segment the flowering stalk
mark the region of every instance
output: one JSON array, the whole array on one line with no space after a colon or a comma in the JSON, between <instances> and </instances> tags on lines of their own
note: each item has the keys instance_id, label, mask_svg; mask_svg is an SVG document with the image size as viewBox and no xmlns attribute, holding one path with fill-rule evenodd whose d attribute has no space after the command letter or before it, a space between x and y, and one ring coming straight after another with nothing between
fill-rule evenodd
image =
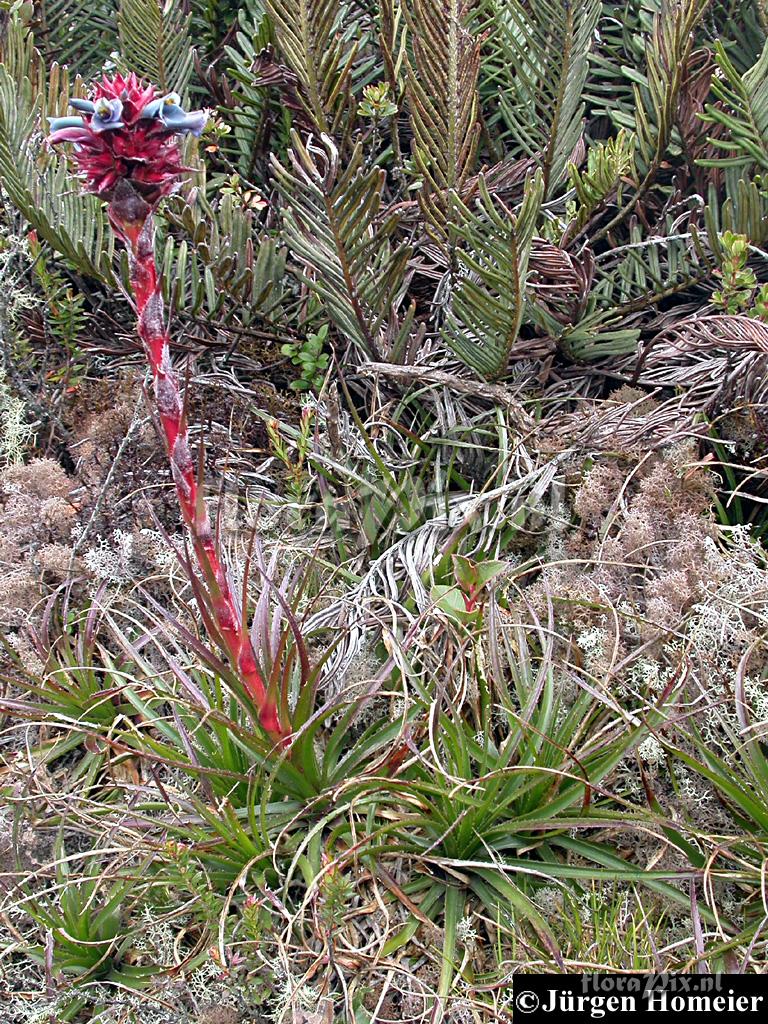
<instances>
[{"instance_id":1,"label":"flowering stalk","mask_svg":"<svg viewBox=\"0 0 768 1024\"><path fill-rule=\"evenodd\" d=\"M290 734L280 718L273 686L268 688L258 667L250 636L221 559L191 455L184 405L170 355L170 338L166 324L161 280L154 254L154 212L159 199L170 192L186 168L182 167L177 135L186 131L199 135L205 123L205 112L184 112L175 93L163 97L131 75L126 79L119 75L96 84L92 100L73 100L70 104L86 116L51 119L51 143L72 142L79 171L90 190L108 200L108 216L116 236L127 246L130 277L138 318L137 330L153 377L156 408L166 442L181 513L188 530L196 560L206 582L210 625L258 710L260 722L271 737L280 743Z\"/></svg>"}]
</instances>

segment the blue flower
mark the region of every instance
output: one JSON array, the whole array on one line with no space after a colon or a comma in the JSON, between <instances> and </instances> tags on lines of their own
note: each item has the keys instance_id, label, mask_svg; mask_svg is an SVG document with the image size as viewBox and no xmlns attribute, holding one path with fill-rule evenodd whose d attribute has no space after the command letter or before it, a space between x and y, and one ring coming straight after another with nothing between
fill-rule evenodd
<instances>
[{"instance_id":1,"label":"blue flower","mask_svg":"<svg viewBox=\"0 0 768 1024\"><path fill-rule=\"evenodd\" d=\"M95 102L90 128L95 132L117 129L124 127L121 117L123 108L122 100L116 99L107 99L103 97Z\"/></svg>"},{"instance_id":2,"label":"blue flower","mask_svg":"<svg viewBox=\"0 0 768 1024\"><path fill-rule=\"evenodd\" d=\"M158 118L165 123L165 112L166 108L176 108L180 109L180 96L176 93L170 93L156 99L147 105L143 110L141 114L141 118Z\"/></svg>"},{"instance_id":3,"label":"blue flower","mask_svg":"<svg viewBox=\"0 0 768 1024\"><path fill-rule=\"evenodd\" d=\"M178 111L171 116L166 116L165 121L166 126L178 132L188 132L197 137L201 135L207 121L208 115L204 110L191 111L189 114L178 108Z\"/></svg>"},{"instance_id":4,"label":"blue flower","mask_svg":"<svg viewBox=\"0 0 768 1024\"><path fill-rule=\"evenodd\" d=\"M207 115L205 111L200 110L187 113L180 105L180 96L176 93L170 93L165 96L153 101L145 107L141 114L142 118L157 118L169 129L178 133L189 132L198 137L202 132L207 120Z\"/></svg>"},{"instance_id":5,"label":"blue flower","mask_svg":"<svg viewBox=\"0 0 768 1024\"><path fill-rule=\"evenodd\" d=\"M64 116L60 117L48 117L51 134L67 128L81 128L85 127L85 123L82 117L76 116Z\"/></svg>"}]
</instances>

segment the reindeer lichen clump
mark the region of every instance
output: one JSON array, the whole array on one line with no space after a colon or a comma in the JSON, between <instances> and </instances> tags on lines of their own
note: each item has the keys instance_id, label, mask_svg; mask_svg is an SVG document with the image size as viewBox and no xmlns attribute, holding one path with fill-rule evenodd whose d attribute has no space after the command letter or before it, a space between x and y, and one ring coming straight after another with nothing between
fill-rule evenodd
<instances>
[{"instance_id":1,"label":"reindeer lichen clump","mask_svg":"<svg viewBox=\"0 0 768 1024\"><path fill-rule=\"evenodd\" d=\"M206 111L185 112L176 93L162 95L134 75L105 77L93 86L90 98L69 100L79 116L51 118L51 144L71 143L78 172L86 188L107 201L110 225L128 252L131 284L138 318L138 332L152 373L157 414L165 437L180 508L206 588L203 612L210 633L226 652L234 668L258 710L260 723L274 740L284 742L290 731L279 710L274 688L266 684L259 669L243 612L230 582L211 524L191 453L183 400L170 357L170 341L162 295L162 281L154 255L154 213L161 198L172 192L188 169L183 164L178 137L188 132L199 137L206 123Z\"/></svg>"}]
</instances>

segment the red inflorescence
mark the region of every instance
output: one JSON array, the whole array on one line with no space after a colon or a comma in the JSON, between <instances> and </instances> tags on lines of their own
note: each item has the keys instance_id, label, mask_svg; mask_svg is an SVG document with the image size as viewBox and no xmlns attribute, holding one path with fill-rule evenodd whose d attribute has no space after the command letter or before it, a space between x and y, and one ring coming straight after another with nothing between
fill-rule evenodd
<instances>
[{"instance_id":1,"label":"red inflorescence","mask_svg":"<svg viewBox=\"0 0 768 1024\"><path fill-rule=\"evenodd\" d=\"M178 128L157 117L146 116L147 109L160 98L155 87L145 84L132 73L126 78L120 75L105 77L93 87L90 101L74 101L72 105L85 112L83 117L52 119L50 142L54 144L69 142L74 144L74 157L80 174L89 190L109 199L120 180L128 180L138 193L150 204L172 191L178 178L187 169L183 166L177 137ZM100 108L106 112L100 117Z\"/></svg>"}]
</instances>

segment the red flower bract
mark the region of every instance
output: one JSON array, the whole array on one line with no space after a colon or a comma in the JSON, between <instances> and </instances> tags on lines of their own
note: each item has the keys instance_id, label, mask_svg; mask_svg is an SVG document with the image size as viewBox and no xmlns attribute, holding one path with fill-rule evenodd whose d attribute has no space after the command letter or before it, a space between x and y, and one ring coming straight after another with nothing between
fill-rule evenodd
<instances>
[{"instance_id":1,"label":"red flower bract","mask_svg":"<svg viewBox=\"0 0 768 1024\"><path fill-rule=\"evenodd\" d=\"M157 91L154 86L144 83L132 72L127 79L118 74L111 78L104 76L100 82L94 83L92 98L95 102L99 99L120 99L123 105L123 110L121 119L127 127L134 125L140 118L143 111L157 96Z\"/></svg>"},{"instance_id":2,"label":"red flower bract","mask_svg":"<svg viewBox=\"0 0 768 1024\"><path fill-rule=\"evenodd\" d=\"M74 157L80 175L89 190L107 199L111 198L118 183L122 180L128 181L149 205L154 205L162 196L172 192L178 179L187 169L182 163L176 132L155 118L142 117L142 111L159 96L157 90L131 74L126 78L120 75L105 77L93 87L90 98L95 104L100 100L119 100L122 105L120 117L121 127L108 130L96 130L93 126L94 115L84 117L81 127L65 127L53 131L49 141L53 144L69 142L74 144Z\"/></svg>"}]
</instances>

